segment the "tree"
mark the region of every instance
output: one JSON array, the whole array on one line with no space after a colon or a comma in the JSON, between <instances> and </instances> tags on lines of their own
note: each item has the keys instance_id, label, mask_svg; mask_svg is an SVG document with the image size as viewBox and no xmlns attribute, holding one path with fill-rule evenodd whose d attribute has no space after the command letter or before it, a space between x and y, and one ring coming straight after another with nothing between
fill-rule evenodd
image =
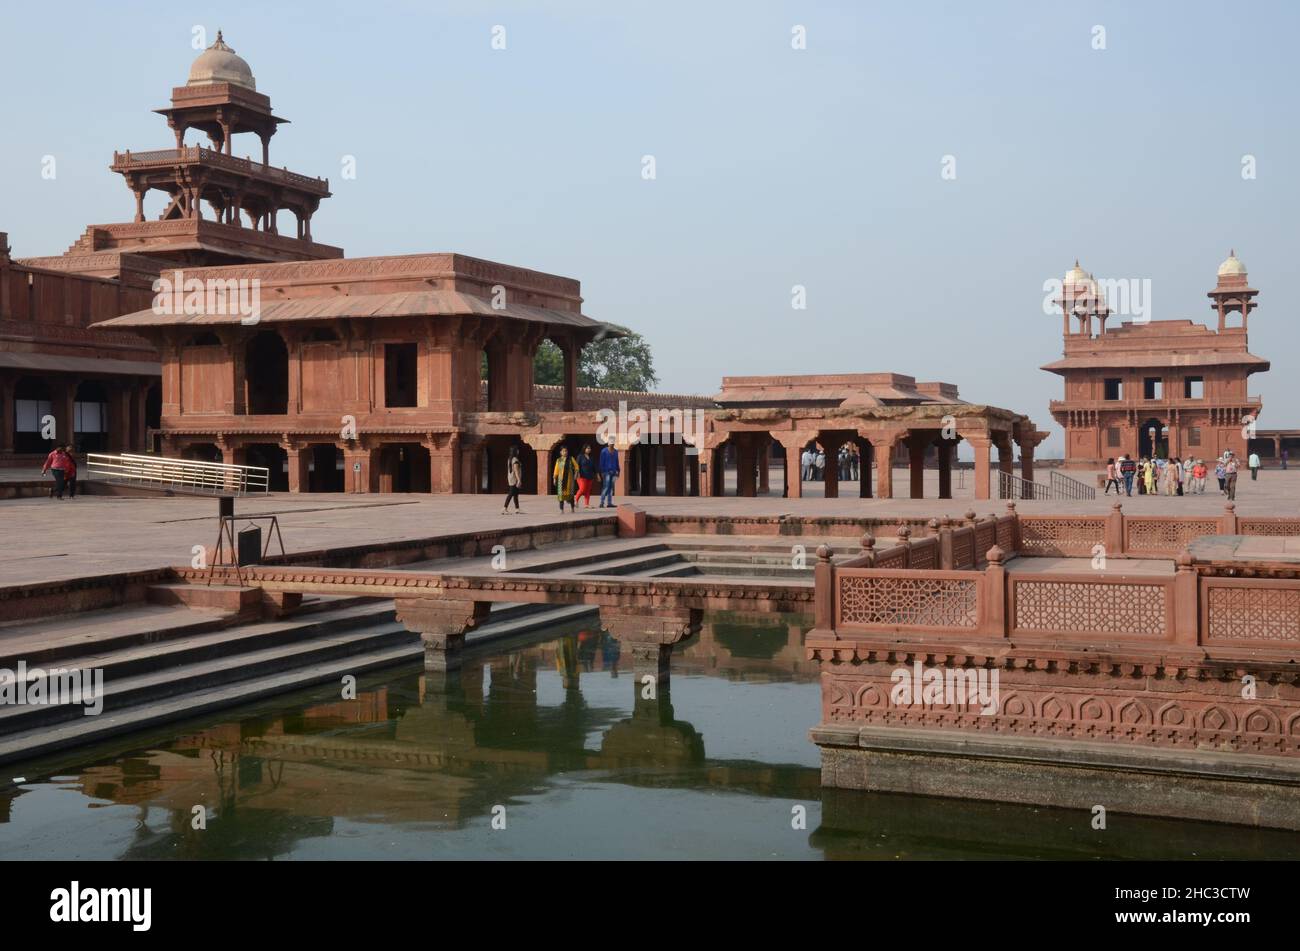
<instances>
[{"instance_id":1,"label":"tree","mask_svg":"<svg viewBox=\"0 0 1300 951\"><path fill-rule=\"evenodd\" d=\"M582 350L578 371L578 386L645 392L651 389L658 381L649 344L638 334L626 330L626 336L606 337L589 344ZM545 340L539 349L534 362L534 382L545 385L562 385L564 381L564 363L563 354L559 347L549 340Z\"/></svg>"}]
</instances>

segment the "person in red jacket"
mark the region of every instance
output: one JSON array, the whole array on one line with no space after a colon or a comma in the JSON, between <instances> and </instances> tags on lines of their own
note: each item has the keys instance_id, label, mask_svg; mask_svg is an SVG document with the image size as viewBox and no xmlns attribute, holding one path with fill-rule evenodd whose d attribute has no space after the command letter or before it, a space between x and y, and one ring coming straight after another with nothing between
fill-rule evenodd
<instances>
[{"instance_id":1,"label":"person in red jacket","mask_svg":"<svg viewBox=\"0 0 1300 951\"><path fill-rule=\"evenodd\" d=\"M42 476L47 472L53 473L54 485L50 492L50 498L57 498L62 499L66 483L66 471L71 461L65 452L63 446L56 446L48 455L42 469Z\"/></svg>"},{"instance_id":2,"label":"person in red jacket","mask_svg":"<svg viewBox=\"0 0 1300 951\"><path fill-rule=\"evenodd\" d=\"M64 471L68 492L68 499L75 498L77 486L77 464L75 458L75 450L73 444L69 444L64 447L64 456L66 463Z\"/></svg>"}]
</instances>

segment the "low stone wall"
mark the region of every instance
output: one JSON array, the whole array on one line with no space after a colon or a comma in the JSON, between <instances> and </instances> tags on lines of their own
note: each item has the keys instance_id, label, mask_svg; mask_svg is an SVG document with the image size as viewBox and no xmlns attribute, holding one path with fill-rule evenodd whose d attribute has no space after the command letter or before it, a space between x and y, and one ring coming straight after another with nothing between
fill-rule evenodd
<instances>
[{"instance_id":1,"label":"low stone wall","mask_svg":"<svg viewBox=\"0 0 1300 951\"><path fill-rule=\"evenodd\" d=\"M174 580L171 569L164 568L150 570L88 577L54 582L46 582L0 587L0 621L21 621L119 606L134 602L144 602L149 585Z\"/></svg>"}]
</instances>

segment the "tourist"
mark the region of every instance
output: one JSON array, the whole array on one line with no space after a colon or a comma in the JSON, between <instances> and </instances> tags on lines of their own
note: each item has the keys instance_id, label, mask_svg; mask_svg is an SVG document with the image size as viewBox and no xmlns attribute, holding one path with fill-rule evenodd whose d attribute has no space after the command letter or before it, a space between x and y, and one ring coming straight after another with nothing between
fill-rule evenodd
<instances>
[{"instance_id":1,"label":"tourist","mask_svg":"<svg viewBox=\"0 0 1300 951\"><path fill-rule=\"evenodd\" d=\"M1115 459L1112 457L1107 460L1105 490L1104 494L1108 494L1113 483L1118 496L1120 493L1120 486Z\"/></svg>"},{"instance_id":2,"label":"tourist","mask_svg":"<svg viewBox=\"0 0 1300 951\"><path fill-rule=\"evenodd\" d=\"M1288 458L1288 449L1282 449L1280 454L1281 462L1281 468L1283 471L1287 470Z\"/></svg>"},{"instance_id":3,"label":"tourist","mask_svg":"<svg viewBox=\"0 0 1300 951\"><path fill-rule=\"evenodd\" d=\"M1224 463L1226 495L1230 501L1235 501L1235 495L1239 464L1236 455L1229 450L1227 461Z\"/></svg>"},{"instance_id":4,"label":"tourist","mask_svg":"<svg viewBox=\"0 0 1300 951\"><path fill-rule=\"evenodd\" d=\"M1183 462L1183 473L1182 471L1184 490L1183 494L1192 494L1194 461L1192 457L1187 457Z\"/></svg>"},{"instance_id":5,"label":"tourist","mask_svg":"<svg viewBox=\"0 0 1300 951\"><path fill-rule=\"evenodd\" d=\"M1216 460L1215 472L1221 494L1226 494L1225 475L1226 477L1224 458L1221 457Z\"/></svg>"},{"instance_id":6,"label":"tourist","mask_svg":"<svg viewBox=\"0 0 1300 951\"><path fill-rule=\"evenodd\" d=\"M612 443L608 443L602 448L599 459L599 470L602 483L599 507L614 507L613 496L616 479L620 472L619 457L616 449Z\"/></svg>"},{"instance_id":7,"label":"tourist","mask_svg":"<svg viewBox=\"0 0 1300 951\"><path fill-rule=\"evenodd\" d=\"M596 460L592 455L592 448L590 444L585 444L577 460L578 472L577 484L578 488L576 497L584 500L584 508L590 508L590 498L592 485L597 475L597 467Z\"/></svg>"},{"instance_id":8,"label":"tourist","mask_svg":"<svg viewBox=\"0 0 1300 951\"><path fill-rule=\"evenodd\" d=\"M1204 494L1208 468L1203 459L1197 458L1193 470L1193 492L1196 494Z\"/></svg>"},{"instance_id":9,"label":"tourist","mask_svg":"<svg viewBox=\"0 0 1300 951\"><path fill-rule=\"evenodd\" d=\"M1163 490L1165 495L1172 496L1181 494L1181 465L1179 459L1175 458L1167 461L1162 471L1164 481Z\"/></svg>"},{"instance_id":10,"label":"tourist","mask_svg":"<svg viewBox=\"0 0 1300 951\"><path fill-rule=\"evenodd\" d=\"M508 492L503 505L503 514L509 514L510 501L514 501L516 515L520 508L519 498L522 482L522 467L517 446L511 446L506 463Z\"/></svg>"},{"instance_id":11,"label":"tourist","mask_svg":"<svg viewBox=\"0 0 1300 951\"><path fill-rule=\"evenodd\" d=\"M562 446L557 460L553 468L552 478L561 513L564 512L565 503L569 503L570 511L577 511L574 502L578 470L576 462L569 454L567 447Z\"/></svg>"},{"instance_id":12,"label":"tourist","mask_svg":"<svg viewBox=\"0 0 1300 951\"><path fill-rule=\"evenodd\" d=\"M68 493L68 499L75 498L77 485L77 466L75 458L75 447L71 444L64 446L64 454L66 462L64 472Z\"/></svg>"},{"instance_id":13,"label":"tourist","mask_svg":"<svg viewBox=\"0 0 1300 951\"><path fill-rule=\"evenodd\" d=\"M856 445L852 448L850 456L851 476L851 481L860 481L860 465L861 459L860 452Z\"/></svg>"},{"instance_id":14,"label":"tourist","mask_svg":"<svg viewBox=\"0 0 1300 951\"><path fill-rule=\"evenodd\" d=\"M815 478L821 481L824 477L826 460L824 450L819 448L816 453L815 466Z\"/></svg>"},{"instance_id":15,"label":"tourist","mask_svg":"<svg viewBox=\"0 0 1300 951\"><path fill-rule=\"evenodd\" d=\"M1248 458L1248 464L1251 474L1251 480L1256 482L1260 464L1260 458L1256 452L1251 452Z\"/></svg>"},{"instance_id":16,"label":"tourist","mask_svg":"<svg viewBox=\"0 0 1300 951\"><path fill-rule=\"evenodd\" d=\"M50 491L49 498L63 500L66 483L66 470L70 461L62 445L56 447L48 455L40 472L43 476L48 472L52 473L54 484Z\"/></svg>"},{"instance_id":17,"label":"tourist","mask_svg":"<svg viewBox=\"0 0 1300 951\"><path fill-rule=\"evenodd\" d=\"M815 457L810 447L806 447L801 456L801 477L802 481L812 481L813 477L813 469Z\"/></svg>"},{"instance_id":18,"label":"tourist","mask_svg":"<svg viewBox=\"0 0 1300 951\"><path fill-rule=\"evenodd\" d=\"M1149 495L1156 495L1156 482L1157 468L1151 459L1143 459L1143 484L1144 494Z\"/></svg>"},{"instance_id":19,"label":"tourist","mask_svg":"<svg viewBox=\"0 0 1300 951\"><path fill-rule=\"evenodd\" d=\"M1131 497L1133 493L1133 487L1134 477L1138 468L1137 463L1125 454L1122 454L1118 466L1118 472L1123 478L1127 497Z\"/></svg>"}]
</instances>

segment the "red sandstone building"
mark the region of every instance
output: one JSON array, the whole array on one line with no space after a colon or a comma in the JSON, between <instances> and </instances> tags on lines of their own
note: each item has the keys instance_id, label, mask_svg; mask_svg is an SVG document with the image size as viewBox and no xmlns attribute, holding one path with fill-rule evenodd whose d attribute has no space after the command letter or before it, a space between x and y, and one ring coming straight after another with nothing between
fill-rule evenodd
<instances>
[{"instance_id":1,"label":"red sandstone building","mask_svg":"<svg viewBox=\"0 0 1300 951\"><path fill-rule=\"evenodd\" d=\"M328 182L270 166L269 141L284 120L272 113L269 97L257 92L252 71L220 37L192 65L187 83L172 90L171 107L160 109L175 137L175 149L115 153L111 169L121 174L135 198L135 216L130 222L93 225L61 256L12 260L5 234L0 238L0 465L30 465L42 458L53 442L73 441L81 451L142 451L149 432L160 425L159 356L145 339L125 331L89 330L90 324L151 306L154 280L168 266L341 258L342 249L313 242L310 223L321 199L329 196ZM259 160L234 156L232 142L240 133L253 133L260 141ZM158 221L146 221L143 202L152 189L166 193L166 205ZM297 222L294 236L279 233L279 212L289 212ZM192 129L207 137L208 145L186 145L185 138Z\"/></svg>"},{"instance_id":2,"label":"red sandstone building","mask_svg":"<svg viewBox=\"0 0 1300 951\"><path fill-rule=\"evenodd\" d=\"M1212 458L1229 449L1244 457L1251 426L1262 410L1262 401L1246 392L1248 375L1269 369L1269 362L1247 351L1247 325L1257 291L1249 286L1245 266L1232 254L1219 266L1217 284L1209 294L1219 325L1213 330L1190 320L1131 322L1107 329L1106 322L1112 313L1096 281L1077 265L1066 274L1058 303L1064 318L1064 357L1042 367L1064 377L1064 399L1050 403L1052 416L1065 430L1066 465L1094 468L1119 455Z\"/></svg>"}]
</instances>

